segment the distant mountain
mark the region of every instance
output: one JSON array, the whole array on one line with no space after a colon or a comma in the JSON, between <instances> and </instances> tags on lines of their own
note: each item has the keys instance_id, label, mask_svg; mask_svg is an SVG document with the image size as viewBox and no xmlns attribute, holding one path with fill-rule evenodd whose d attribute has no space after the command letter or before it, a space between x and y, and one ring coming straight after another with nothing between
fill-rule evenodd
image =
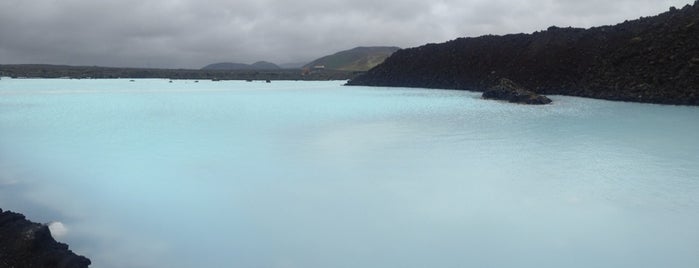
<instances>
[{"instance_id":1,"label":"distant mountain","mask_svg":"<svg viewBox=\"0 0 699 268\"><path fill-rule=\"evenodd\" d=\"M216 63L208 65L202 68L202 70L233 70L248 69L252 66L247 64L237 63L224 62L222 63Z\"/></svg>"},{"instance_id":2,"label":"distant mountain","mask_svg":"<svg viewBox=\"0 0 699 268\"><path fill-rule=\"evenodd\" d=\"M273 63L264 61L259 61L254 63L250 66L254 67L251 69L262 70L270 70L281 69L280 66L277 65Z\"/></svg>"},{"instance_id":3,"label":"distant mountain","mask_svg":"<svg viewBox=\"0 0 699 268\"><path fill-rule=\"evenodd\" d=\"M227 62L210 64L202 68L202 70L272 70L281 69L280 67L273 63L268 62L264 61L259 61L252 64L235 63Z\"/></svg>"},{"instance_id":4,"label":"distant mountain","mask_svg":"<svg viewBox=\"0 0 699 268\"><path fill-rule=\"evenodd\" d=\"M392 54L401 48L395 47L358 47L352 49L343 51L317 59L305 65L304 68L311 68L323 66L323 68L327 69L351 71L366 71L381 63Z\"/></svg>"},{"instance_id":5,"label":"distant mountain","mask_svg":"<svg viewBox=\"0 0 699 268\"><path fill-rule=\"evenodd\" d=\"M284 69L299 69L304 67L308 62L297 62L293 63L287 63L279 64L280 67Z\"/></svg>"},{"instance_id":6,"label":"distant mountain","mask_svg":"<svg viewBox=\"0 0 699 268\"><path fill-rule=\"evenodd\" d=\"M437 88L483 91L496 84L499 79L506 78L538 94L558 94L616 100L670 104L699 105L699 0L680 9L674 7L659 15L625 22L611 26L596 27L587 29L551 27L547 30L528 34L515 34L500 36L489 35L473 38L461 38L439 44L431 44L398 51L378 66L350 81L349 85Z\"/></svg>"}]
</instances>

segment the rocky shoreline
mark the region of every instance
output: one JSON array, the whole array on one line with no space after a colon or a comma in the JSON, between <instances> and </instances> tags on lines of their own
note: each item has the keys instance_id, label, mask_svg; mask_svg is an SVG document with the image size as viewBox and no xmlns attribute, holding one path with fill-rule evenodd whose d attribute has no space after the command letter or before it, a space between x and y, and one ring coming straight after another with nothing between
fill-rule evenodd
<instances>
[{"instance_id":1,"label":"rocky shoreline","mask_svg":"<svg viewBox=\"0 0 699 268\"><path fill-rule=\"evenodd\" d=\"M529 34L514 34L502 36L483 36L475 38L461 38L439 44L430 44L419 47L397 51L382 64L349 81L348 85L409 87L456 89L482 91L497 85L500 79L507 78L536 93L577 96L611 100L682 105L699 105L699 0L692 5L688 5L680 9L672 8L667 12L658 15L625 22L612 26L595 27L588 29L551 27L546 30Z\"/></svg>"},{"instance_id":2,"label":"rocky shoreline","mask_svg":"<svg viewBox=\"0 0 699 268\"><path fill-rule=\"evenodd\" d=\"M53 238L47 225L35 223L26 219L24 215L17 213L0 209L0 267L46 268L82 268L87 267L92 263L89 259L83 256L77 255L70 250L68 245L58 242Z\"/></svg>"},{"instance_id":3,"label":"rocky shoreline","mask_svg":"<svg viewBox=\"0 0 699 268\"><path fill-rule=\"evenodd\" d=\"M332 70L327 69L321 70L316 70L306 73L299 69L257 70L211 70L169 69L129 68L124 68L89 66L68 66L62 65L28 64L4 65L0 64L0 77L23 78L61 78L84 79L141 78L182 79L212 80L216 81L227 80L248 80L255 81L278 80L316 81L339 80L348 80L363 72Z\"/></svg>"}]
</instances>

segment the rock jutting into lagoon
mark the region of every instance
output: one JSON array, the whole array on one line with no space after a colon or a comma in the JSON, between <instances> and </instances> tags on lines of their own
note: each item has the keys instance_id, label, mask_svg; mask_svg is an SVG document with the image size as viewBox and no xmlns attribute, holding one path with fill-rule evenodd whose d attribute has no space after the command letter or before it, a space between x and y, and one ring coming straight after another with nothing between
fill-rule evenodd
<instances>
[{"instance_id":1,"label":"rock jutting into lagoon","mask_svg":"<svg viewBox=\"0 0 699 268\"><path fill-rule=\"evenodd\" d=\"M0 267L44 268L81 268L88 267L92 262L86 257L77 255L68 249L67 245L56 241L52 236L48 226L32 222L28 220L22 214L0 210Z\"/></svg>"},{"instance_id":2,"label":"rock jutting into lagoon","mask_svg":"<svg viewBox=\"0 0 699 268\"><path fill-rule=\"evenodd\" d=\"M508 101L512 103L541 105L542 104L548 104L552 102L548 97L537 94L525 89L508 79L504 78L499 81L499 84L485 91L481 96L485 99L492 99Z\"/></svg>"},{"instance_id":3,"label":"rock jutting into lagoon","mask_svg":"<svg viewBox=\"0 0 699 268\"><path fill-rule=\"evenodd\" d=\"M672 8L667 12L658 15L625 22L612 26L595 27L588 29L551 27L547 30L528 34L513 34L501 36L488 35L475 38L461 38L439 44L431 44L397 51L382 64L348 82L349 85L438 88L483 91L497 84L500 78L508 78L538 94L556 94L614 100L666 104L699 105L699 1L680 9Z\"/></svg>"}]
</instances>

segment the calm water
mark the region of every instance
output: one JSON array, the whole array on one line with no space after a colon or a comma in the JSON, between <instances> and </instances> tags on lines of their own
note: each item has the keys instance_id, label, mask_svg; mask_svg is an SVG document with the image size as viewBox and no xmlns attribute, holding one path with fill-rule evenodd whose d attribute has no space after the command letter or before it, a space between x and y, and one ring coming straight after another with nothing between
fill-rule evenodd
<instances>
[{"instance_id":1,"label":"calm water","mask_svg":"<svg viewBox=\"0 0 699 268\"><path fill-rule=\"evenodd\" d=\"M699 267L699 108L625 103L553 96L555 105L536 107L481 100L477 93L438 90L341 87L342 82L279 82L267 83L147 80L22 80L0 79L0 208L21 211L36 222L60 221L67 229L55 232L58 240L69 243L72 249L93 259L93 267L298 267L308 268L363 267Z\"/></svg>"}]
</instances>

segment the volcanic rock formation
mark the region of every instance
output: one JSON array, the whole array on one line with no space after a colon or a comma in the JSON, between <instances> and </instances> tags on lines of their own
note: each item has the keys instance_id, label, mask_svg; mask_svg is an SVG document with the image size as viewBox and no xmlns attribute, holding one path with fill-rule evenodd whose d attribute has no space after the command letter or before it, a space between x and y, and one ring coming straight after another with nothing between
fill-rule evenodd
<instances>
[{"instance_id":1,"label":"volcanic rock formation","mask_svg":"<svg viewBox=\"0 0 699 268\"><path fill-rule=\"evenodd\" d=\"M680 9L672 8L667 12L658 15L625 22L612 26L595 27L588 29L551 27L547 30L530 34L514 34L502 36L483 36L475 38L461 38L440 44L430 44L415 48L399 50L381 64L348 82L349 85L388 86L457 89L482 91L497 84L501 78L508 78L536 93L569 95L614 100L670 104L699 105L699 1Z\"/></svg>"},{"instance_id":2,"label":"volcanic rock formation","mask_svg":"<svg viewBox=\"0 0 699 268\"><path fill-rule=\"evenodd\" d=\"M21 214L0 209L0 267L43 268L81 268L88 267L92 262L85 257L77 255L68 249L67 245L54 240L47 225L40 224L29 221Z\"/></svg>"},{"instance_id":3,"label":"volcanic rock formation","mask_svg":"<svg viewBox=\"0 0 699 268\"><path fill-rule=\"evenodd\" d=\"M512 103L529 104L548 104L552 102L548 97L539 95L523 88L509 79L504 78L500 80L499 84L485 91L481 96L485 99L505 100Z\"/></svg>"}]
</instances>

